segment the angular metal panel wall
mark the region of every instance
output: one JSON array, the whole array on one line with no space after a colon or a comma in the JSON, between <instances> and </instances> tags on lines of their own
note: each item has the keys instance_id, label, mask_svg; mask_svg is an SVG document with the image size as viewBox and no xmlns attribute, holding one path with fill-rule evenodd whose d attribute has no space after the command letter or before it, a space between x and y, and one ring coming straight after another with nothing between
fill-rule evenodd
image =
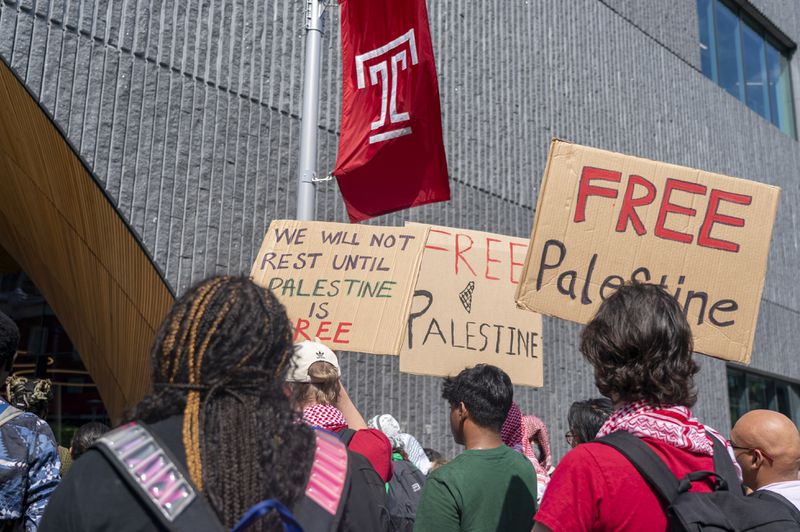
<instances>
[{"instance_id":1,"label":"angular metal panel wall","mask_svg":"<svg viewBox=\"0 0 800 532\"><path fill-rule=\"evenodd\" d=\"M39 1L5 0L0 5L0 51L60 125L108 191L178 292L211 273L247 271L270 219L293 216L303 50L303 2L299 0L196 2L168 0ZM798 145L699 73L696 6L692 0L661 3L626 0L498 0L474 1L442 0L428 3L439 73L446 145L453 187L453 201L385 217L376 223L400 223L405 219L527 236L549 141L552 135L600 147L776 184L784 188L775 231L753 366L800 379L800 359L789 350L800 343L800 290L794 280L798 258ZM454 453L437 379L399 375L395 358L348 355L344 366L348 383L366 415L390 411L425 443ZM565 410L572 400L596 395L590 371L577 352L578 326L546 318L546 388L517 390L523 409L540 415L550 425L558 455L564 452ZM332 168L336 153L339 107L338 8L333 6L324 43L320 130L320 172ZM703 358L697 413L725 431L729 421L724 363ZM797 5L759 1L773 21L793 39L800 40ZM318 219L345 220L344 208L334 184L319 187Z\"/></svg>"}]
</instances>

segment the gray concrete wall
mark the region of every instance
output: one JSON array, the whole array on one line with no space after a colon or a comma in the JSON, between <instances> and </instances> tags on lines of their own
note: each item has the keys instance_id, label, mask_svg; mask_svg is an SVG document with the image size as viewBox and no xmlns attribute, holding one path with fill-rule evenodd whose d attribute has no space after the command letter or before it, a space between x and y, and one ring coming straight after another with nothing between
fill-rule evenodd
<instances>
[{"instance_id":1,"label":"gray concrete wall","mask_svg":"<svg viewBox=\"0 0 800 532\"><path fill-rule=\"evenodd\" d=\"M264 2L182 2L174 0L0 0L0 53L40 101L90 167L178 293L200 278L214 273L248 271L269 220L293 216L303 50L303 1L295 0ZM791 349L800 343L800 290L794 280L798 258L799 145L699 73L695 1L562 0L439 0L428 5L440 82L444 132L453 190L453 201L384 217L375 223L396 224L408 219L527 237L550 138L555 136L595 146L783 186L752 365L800 380L800 362ZM390 411L425 444L454 453L437 379L399 374L396 358L352 354L343 356L347 383L367 416ZM589 369L577 353L578 326L545 318L545 388L538 390L519 388L516 396L524 411L536 413L549 424L557 455L563 454L566 407L574 400L597 395ZM337 7L333 7L324 43L320 133L320 172L332 169L336 154L340 96ZM726 431L729 423L724 362L701 357L699 418ZM758 1L764 12L797 41L800 5ZM335 183L319 187L318 219L346 220Z\"/></svg>"}]
</instances>

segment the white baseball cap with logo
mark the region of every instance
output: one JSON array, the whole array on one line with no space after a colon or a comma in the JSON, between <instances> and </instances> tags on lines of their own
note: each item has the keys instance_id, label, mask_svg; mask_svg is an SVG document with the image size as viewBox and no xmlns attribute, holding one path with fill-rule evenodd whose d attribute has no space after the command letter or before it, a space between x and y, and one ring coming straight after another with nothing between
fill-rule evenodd
<instances>
[{"instance_id":1,"label":"white baseball cap with logo","mask_svg":"<svg viewBox=\"0 0 800 532\"><path fill-rule=\"evenodd\" d=\"M313 381L308 372L311 365L317 362L327 362L334 366L338 375L342 375L336 354L329 348L318 341L303 341L294 345L294 352L286 381L291 382L308 383Z\"/></svg>"}]
</instances>

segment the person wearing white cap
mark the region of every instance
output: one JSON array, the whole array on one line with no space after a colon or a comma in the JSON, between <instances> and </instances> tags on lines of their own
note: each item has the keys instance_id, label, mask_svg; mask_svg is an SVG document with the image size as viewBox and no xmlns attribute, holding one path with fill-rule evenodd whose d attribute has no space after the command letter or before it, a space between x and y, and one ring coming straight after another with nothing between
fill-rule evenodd
<instances>
[{"instance_id":1,"label":"person wearing white cap","mask_svg":"<svg viewBox=\"0 0 800 532\"><path fill-rule=\"evenodd\" d=\"M348 448L366 457L384 482L388 482L392 475L392 465L391 460L392 446L388 438L380 430L368 428L363 418L349 397L340 379L341 372L337 356L331 349L318 341L305 341L295 344L293 357L285 380L295 408L302 412L302 420L310 425L334 432L344 441Z\"/></svg>"},{"instance_id":2,"label":"person wearing white cap","mask_svg":"<svg viewBox=\"0 0 800 532\"><path fill-rule=\"evenodd\" d=\"M418 468L423 474L427 475L430 470L432 465L419 442L413 435L404 432L403 433L397 420L391 414L384 414L371 418L368 422L368 426L382 431L387 437L395 449L402 449L408 457L408 460Z\"/></svg>"}]
</instances>

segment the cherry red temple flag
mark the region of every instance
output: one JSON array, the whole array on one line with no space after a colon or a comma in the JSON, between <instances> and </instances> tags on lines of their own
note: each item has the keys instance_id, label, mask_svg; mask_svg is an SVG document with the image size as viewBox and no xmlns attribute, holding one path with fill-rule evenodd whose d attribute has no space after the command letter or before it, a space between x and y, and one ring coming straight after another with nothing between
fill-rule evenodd
<instances>
[{"instance_id":1,"label":"cherry red temple flag","mask_svg":"<svg viewBox=\"0 0 800 532\"><path fill-rule=\"evenodd\" d=\"M450 194L442 135L439 93L425 0L340 0L343 67L343 94L340 141L336 166L334 171L352 222L419 205L449 200Z\"/></svg>"}]
</instances>

